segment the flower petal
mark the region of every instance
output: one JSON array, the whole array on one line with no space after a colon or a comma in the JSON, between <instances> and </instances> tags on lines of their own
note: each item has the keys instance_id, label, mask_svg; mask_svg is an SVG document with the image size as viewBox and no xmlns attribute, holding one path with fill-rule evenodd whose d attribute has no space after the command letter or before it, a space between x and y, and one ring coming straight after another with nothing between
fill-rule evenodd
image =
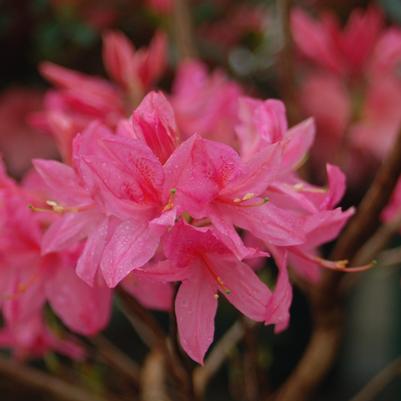
<instances>
[{"instance_id":1,"label":"flower petal","mask_svg":"<svg viewBox=\"0 0 401 401\"><path fill-rule=\"evenodd\" d=\"M194 360L199 363L203 364L204 355L212 342L214 335L214 321L217 308L217 300L216 296L217 286L208 276L206 276L200 267L195 266L191 278L182 282L176 296L175 307L179 337L181 345L187 354Z\"/></svg>"},{"instance_id":2,"label":"flower petal","mask_svg":"<svg viewBox=\"0 0 401 401\"><path fill-rule=\"evenodd\" d=\"M121 223L116 229L105 249L101 262L101 269L106 282L109 287L114 287L134 269L142 266L150 260L154 255L160 242L160 231L156 233L148 227L147 222L140 222L128 220Z\"/></svg>"},{"instance_id":3,"label":"flower petal","mask_svg":"<svg viewBox=\"0 0 401 401\"><path fill-rule=\"evenodd\" d=\"M232 304L246 316L256 321L263 321L264 319L266 306L271 295L271 293L267 286L261 281L253 270L246 264L233 259L216 258L212 263L213 269L217 275L222 281L224 288L219 289Z\"/></svg>"}]
</instances>

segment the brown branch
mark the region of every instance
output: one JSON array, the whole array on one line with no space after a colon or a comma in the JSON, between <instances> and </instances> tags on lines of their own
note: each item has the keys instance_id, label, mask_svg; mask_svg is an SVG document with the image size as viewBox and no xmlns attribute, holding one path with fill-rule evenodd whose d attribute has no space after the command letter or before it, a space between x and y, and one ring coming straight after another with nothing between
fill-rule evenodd
<instances>
[{"instance_id":1,"label":"brown branch","mask_svg":"<svg viewBox=\"0 0 401 401\"><path fill-rule=\"evenodd\" d=\"M191 19L191 15L189 5L189 0L174 0L174 15L173 19L175 34L177 48L179 55L180 59L192 58L196 56L196 50L193 41L193 35Z\"/></svg>"},{"instance_id":2,"label":"brown branch","mask_svg":"<svg viewBox=\"0 0 401 401\"><path fill-rule=\"evenodd\" d=\"M123 307L123 311L142 339L148 345L152 352L157 352L162 353L166 365L168 369L168 373L174 382L175 391L173 400L194 401L195 399L192 383L192 377L188 372L186 367L182 360L177 354L171 340L167 338L167 335L150 313L129 294L123 289L120 286L117 291Z\"/></svg>"},{"instance_id":3,"label":"brown branch","mask_svg":"<svg viewBox=\"0 0 401 401\"><path fill-rule=\"evenodd\" d=\"M165 339L166 335L158 323L149 312L140 303L121 287L118 287L116 291L121 302L121 309L144 342L147 345L151 348L156 346L165 350L166 344Z\"/></svg>"},{"instance_id":4,"label":"brown branch","mask_svg":"<svg viewBox=\"0 0 401 401\"><path fill-rule=\"evenodd\" d=\"M282 97L287 107L288 119L291 125L300 121L300 113L297 104L296 82L295 77L293 43L290 20L290 15L292 3L292 0L278 0L277 7L278 17L281 25L282 49L279 56L279 74L280 88L282 92Z\"/></svg>"},{"instance_id":5,"label":"brown branch","mask_svg":"<svg viewBox=\"0 0 401 401\"><path fill-rule=\"evenodd\" d=\"M394 236L398 233L401 227L401 213L398 213L392 220L382 225L370 239L362 246L353 259L353 264L357 265L367 263L376 257L387 245L392 238Z\"/></svg>"},{"instance_id":6,"label":"brown branch","mask_svg":"<svg viewBox=\"0 0 401 401\"><path fill-rule=\"evenodd\" d=\"M243 318L241 322L244 328L244 353L243 357L244 385L244 401L259 401L261 396L261 387L260 372L258 360L257 334L255 325L249 325L247 319Z\"/></svg>"},{"instance_id":7,"label":"brown branch","mask_svg":"<svg viewBox=\"0 0 401 401\"><path fill-rule=\"evenodd\" d=\"M52 396L59 400L68 401L106 401L105 399L86 390L68 383L58 378L56 378L43 372L0 356L0 375L7 377L12 381L16 381L20 383Z\"/></svg>"},{"instance_id":8,"label":"brown branch","mask_svg":"<svg viewBox=\"0 0 401 401\"><path fill-rule=\"evenodd\" d=\"M142 387L141 398L142 401L172 401L168 394L166 371L166 363L165 356L157 349L149 353L145 360L141 378L141 389Z\"/></svg>"},{"instance_id":9,"label":"brown branch","mask_svg":"<svg viewBox=\"0 0 401 401\"><path fill-rule=\"evenodd\" d=\"M344 273L334 272L326 272L320 284L311 293L311 303L314 322L314 330L306 350L298 365L288 379L280 389L277 395L277 401L309 401L312 395L334 363L342 334L343 306L343 296L340 289ZM358 250L379 225L381 211L388 202L401 173L401 130L388 156L379 170L370 188L363 199L354 218L350 222L340 238L332 254L332 259L353 259Z\"/></svg>"},{"instance_id":10,"label":"brown branch","mask_svg":"<svg viewBox=\"0 0 401 401\"><path fill-rule=\"evenodd\" d=\"M339 240L333 254L333 259L351 258L355 255L357 251L368 238L372 232L376 230L380 223L380 215L390 198L401 172L401 133L400 131L387 158L383 163L376 176L370 188L358 208L358 212L347 227L343 234Z\"/></svg>"},{"instance_id":11,"label":"brown branch","mask_svg":"<svg viewBox=\"0 0 401 401\"><path fill-rule=\"evenodd\" d=\"M176 389L173 399L179 399L195 401L197 397L195 393L192 371L192 363L182 349L179 343L178 337L178 330L177 321L174 309L170 311L169 334L167 341L167 346L169 351L168 364L170 369L174 368L175 378L174 376ZM179 285L177 282L174 291L174 301L178 291Z\"/></svg>"},{"instance_id":12,"label":"brown branch","mask_svg":"<svg viewBox=\"0 0 401 401\"><path fill-rule=\"evenodd\" d=\"M383 268L384 268L396 266L401 264L401 247L397 247L385 251L380 254L378 263L382 269Z\"/></svg>"},{"instance_id":13,"label":"brown branch","mask_svg":"<svg viewBox=\"0 0 401 401\"><path fill-rule=\"evenodd\" d=\"M94 345L96 346L96 350L104 361L108 363L133 382L134 384L139 385L140 379L140 369L138 365L105 337L100 334L91 340Z\"/></svg>"},{"instance_id":14,"label":"brown branch","mask_svg":"<svg viewBox=\"0 0 401 401\"><path fill-rule=\"evenodd\" d=\"M233 324L213 348L210 354L206 360L204 366L196 368L194 371L194 380L195 390L199 397L203 395L209 381L220 368L223 364L225 360L235 346L240 342L244 335L244 327L241 321L238 321Z\"/></svg>"},{"instance_id":15,"label":"brown branch","mask_svg":"<svg viewBox=\"0 0 401 401\"><path fill-rule=\"evenodd\" d=\"M398 357L369 381L366 386L353 397L350 401L370 401L374 400L379 393L390 383L393 379L401 374L401 357Z\"/></svg>"}]
</instances>

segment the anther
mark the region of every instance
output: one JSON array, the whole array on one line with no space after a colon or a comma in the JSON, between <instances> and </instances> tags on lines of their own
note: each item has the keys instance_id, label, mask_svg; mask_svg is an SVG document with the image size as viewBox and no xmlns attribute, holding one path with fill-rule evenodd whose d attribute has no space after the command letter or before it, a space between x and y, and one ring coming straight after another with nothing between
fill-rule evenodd
<instances>
[{"instance_id":1,"label":"anther","mask_svg":"<svg viewBox=\"0 0 401 401\"><path fill-rule=\"evenodd\" d=\"M166 205L165 206L162 211L164 212L170 210L174 207L174 201L177 190L176 188L172 188L171 190L170 188L170 193L168 201Z\"/></svg>"}]
</instances>

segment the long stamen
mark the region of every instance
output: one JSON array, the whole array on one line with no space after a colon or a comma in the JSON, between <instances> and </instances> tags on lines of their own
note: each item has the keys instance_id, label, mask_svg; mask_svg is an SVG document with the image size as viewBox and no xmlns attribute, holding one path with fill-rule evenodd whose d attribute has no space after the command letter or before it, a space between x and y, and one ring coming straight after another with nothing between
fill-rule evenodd
<instances>
[{"instance_id":1,"label":"long stamen","mask_svg":"<svg viewBox=\"0 0 401 401\"><path fill-rule=\"evenodd\" d=\"M293 189L298 192L302 192L321 193L326 193L328 189L324 188L314 187L307 187L302 183L297 183L292 186Z\"/></svg>"},{"instance_id":2,"label":"long stamen","mask_svg":"<svg viewBox=\"0 0 401 401\"><path fill-rule=\"evenodd\" d=\"M254 203L244 203L256 197L257 196L253 193L247 193L241 198L236 198L230 201L236 205L243 207L256 207L261 206L265 204L269 201L269 197L264 197L260 199Z\"/></svg>"},{"instance_id":3,"label":"long stamen","mask_svg":"<svg viewBox=\"0 0 401 401\"><path fill-rule=\"evenodd\" d=\"M19 296L26 292L29 288L37 279L37 274L34 274L26 281L18 284L16 289L14 293L12 294L5 294L0 297L3 301L10 301L14 300Z\"/></svg>"},{"instance_id":4,"label":"long stamen","mask_svg":"<svg viewBox=\"0 0 401 401\"><path fill-rule=\"evenodd\" d=\"M91 207L65 207L61 205L56 201L50 200L46 200L46 205L50 207L49 209L45 208L36 207L32 205L28 205L28 206L32 211L37 212L53 212L58 214L62 214L66 212L79 212L87 209Z\"/></svg>"},{"instance_id":5,"label":"long stamen","mask_svg":"<svg viewBox=\"0 0 401 401\"><path fill-rule=\"evenodd\" d=\"M209 272L215 280L219 286L226 295L230 295L231 294L231 290L225 286L225 285L221 277L216 274L213 269L210 265L206 257L207 256L201 255L201 259L202 259Z\"/></svg>"},{"instance_id":6,"label":"long stamen","mask_svg":"<svg viewBox=\"0 0 401 401\"><path fill-rule=\"evenodd\" d=\"M174 207L174 203L175 197L177 190L176 188L172 188L171 190L170 188L170 193L169 198L167 203L162 210L164 212L170 210Z\"/></svg>"},{"instance_id":7,"label":"long stamen","mask_svg":"<svg viewBox=\"0 0 401 401\"><path fill-rule=\"evenodd\" d=\"M349 261L347 260L330 261L319 257L315 257L314 260L322 267L333 270L352 273L361 272L365 271L375 266L377 262L373 261L363 266L349 267L348 268Z\"/></svg>"}]
</instances>

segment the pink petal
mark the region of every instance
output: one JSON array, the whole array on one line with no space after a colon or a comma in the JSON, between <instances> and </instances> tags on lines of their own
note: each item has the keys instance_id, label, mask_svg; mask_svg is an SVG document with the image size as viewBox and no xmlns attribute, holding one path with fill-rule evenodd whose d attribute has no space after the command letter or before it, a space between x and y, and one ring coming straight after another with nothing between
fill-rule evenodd
<instances>
[{"instance_id":1,"label":"pink petal","mask_svg":"<svg viewBox=\"0 0 401 401\"><path fill-rule=\"evenodd\" d=\"M171 310L173 302L173 288L171 284L166 282L158 281L150 277L146 277L146 275L139 275L133 272L127 276L122 283L123 287L144 306L147 308L158 310L167 311Z\"/></svg>"},{"instance_id":2,"label":"pink petal","mask_svg":"<svg viewBox=\"0 0 401 401\"><path fill-rule=\"evenodd\" d=\"M104 249L107 243L107 240L111 234L114 228L110 220L106 218L91 231L86 242L83 250L78 260L76 267L76 274L86 283L91 286L93 286L94 282L103 254Z\"/></svg>"},{"instance_id":3,"label":"pink petal","mask_svg":"<svg viewBox=\"0 0 401 401\"><path fill-rule=\"evenodd\" d=\"M275 324L275 333L280 332L286 329L289 323L290 317L289 311L292 300L292 288L289 279L287 268L287 254L286 250L272 247L274 248L270 248L278 267L279 272L274 291L272 296L267 304L265 311L265 324Z\"/></svg>"},{"instance_id":4,"label":"pink petal","mask_svg":"<svg viewBox=\"0 0 401 401\"><path fill-rule=\"evenodd\" d=\"M150 44L145 54L144 62L140 65L139 74L141 78L143 86L146 89L156 81L160 78L166 68L167 60L167 40L166 36L163 32L159 31L155 35Z\"/></svg>"},{"instance_id":5,"label":"pink petal","mask_svg":"<svg viewBox=\"0 0 401 401\"><path fill-rule=\"evenodd\" d=\"M240 260L250 256L254 253L252 249L246 247L243 242L241 238L232 224L226 219L222 217L223 215L219 213L218 207L215 207L214 211L209 213L209 217L215 229L215 234L236 256Z\"/></svg>"},{"instance_id":6,"label":"pink petal","mask_svg":"<svg viewBox=\"0 0 401 401\"><path fill-rule=\"evenodd\" d=\"M165 198L172 189L176 190L174 203L179 207L179 211L188 211L192 216L201 218L204 217L205 208L225 185L238 174L238 170L239 156L233 149L228 146L221 143L205 140L196 135L194 135L178 147L165 164Z\"/></svg>"},{"instance_id":7,"label":"pink petal","mask_svg":"<svg viewBox=\"0 0 401 401\"><path fill-rule=\"evenodd\" d=\"M178 142L177 129L173 110L170 104L162 93L156 92L150 92L143 100L134 112L132 116L133 131L135 136L139 139L143 140L152 150L154 154L158 157L161 163L164 164L176 147Z\"/></svg>"},{"instance_id":8,"label":"pink petal","mask_svg":"<svg viewBox=\"0 0 401 401\"><path fill-rule=\"evenodd\" d=\"M181 281L187 279L190 275L190 269L185 266L178 266L172 263L168 260L164 260L159 262L153 263L152 262L142 267L135 270L134 275L141 278L155 280L163 283Z\"/></svg>"},{"instance_id":9,"label":"pink petal","mask_svg":"<svg viewBox=\"0 0 401 401\"><path fill-rule=\"evenodd\" d=\"M239 310L248 317L256 321L264 321L266 305L271 295L270 291L266 285L262 283L254 271L246 264L233 259L217 258L209 259L215 273L220 277L224 286L220 286L220 290L229 301Z\"/></svg>"},{"instance_id":10,"label":"pink petal","mask_svg":"<svg viewBox=\"0 0 401 401\"><path fill-rule=\"evenodd\" d=\"M113 235L105 248L101 263L101 269L106 282L109 287L114 287L134 269L142 266L150 260L154 255L160 242L160 235L149 229L147 222L139 222L128 220L121 223L115 230Z\"/></svg>"},{"instance_id":11,"label":"pink petal","mask_svg":"<svg viewBox=\"0 0 401 401\"><path fill-rule=\"evenodd\" d=\"M308 119L293 127L289 130L285 139L283 142L284 149L283 150L283 161L282 170L283 174L287 171L291 171L303 159L313 143L315 135L315 124L313 119Z\"/></svg>"},{"instance_id":12,"label":"pink petal","mask_svg":"<svg viewBox=\"0 0 401 401\"><path fill-rule=\"evenodd\" d=\"M329 188L325 198L321 205L320 204L321 209L331 209L336 206L343 196L345 192L346 187L345 186L345 182L346 178L343 172L336 166L328 164L326 168L328 177L328 186Z\"/></svg>"},{"instance_id":13,"label":"pink petal","mask_svg":"<svg viewBox=\"0 0 401 401\"><path fill-rule=\"evenodd\" d=\"M325 210L310 216L305 221L304 229L307 233L306 243L308 247L316 246L332 240L337 237L339 233L352 215L354 214L355 210L351 208L344 212L339 208L332 210Z\"/></svg>"},{"instance_id":14,"label":"pink petal","mask_svg":"<svg viewBox=\"0 0 401 401\"><path fill-rule=\"evenodd\" d=\"M43 237L41 246L43 254L64 250L77 243L89 235L95 228L99 220L99 215L95 212L88 211L90 212L84 212L68 213L61 216L48 228Z\"/></svg>"},{"instance_id":15,"label":"pink petal","mask_svg":"<svg viewBox=\"0 0 401 401\"><path fill-rule=\"evenodd\" d=\"M131 42L123 33L115 31L109 31L103 37L103 59L105 67L110 77L115 81L124 87L129 87L129 82L136 79L135 75L137 66L135 64L135 50Z\"/></svg>"},{"instance_id":16,"label":"pink petal","mask_svg":"<svg viewBox=\"0 0 401 401\"><path fill-rule=\"evenodd\" d=\"M111 290L105 286L100 284L90 287L75 274L73 266L67 266L59 268L48 285L46 291L49 299L50 305L68 327L79 334L88 335L92 335L105 328L110 318L111 304Z\"/></svg>"},{"instance_id":17,"label":"pink petal","mask_svg":"<svg viewBox=\"0 0 401 401\"><path fill-rule=\"evenodd\" d=\"M315 21L300 9L295 9L291 15L291 26L295 44L302 52L302 53L313 61L337 73L341 73L345 70L344 61L341 52L337 48L330 32L332 28L337 29L336 21L322 22Z\"/></svg>"},{"instance_id":18,"label":"pink petal","mask_svg":"<svg viewBox=\"0 0 401 401\"><path fill-rule=\"evenodd\" d=\"M251 232L256 237L268 243L280 246L286 246L302 244L305 240L305 219L302 215L291 210L284 210L268 202L267 204L253 207L240 207L242 206L227 207L225 211L225 218L230 219L235 225Z\"/></svg>"},{"instance_id":19,"label":"pink petal","mask_svg":"<svg viewBox=\"0 0 401 401\"><path fill-rule=\"evenodd\" d=\"M35 159L33 163L36 170L42 178L49 190L52 196L51 200L55 200L59 202L64 206L78 206L90 203L90 198L83 188L79 186L78 179L74 171L71 167L59 162L52 160L47 160Z\"/></svg>"},{"instance_id":20,"label":"pink petal","mask_svg":"<svg viewBox=\"0 0 401 401\"><path fill-rule=\"evenodd\" d=\"M181 345L187 354L194 360L199 363L203 364L204 355L212 342L214 335L214 321L217 308L217 300L216 296L217 286L200 268L195 267L191 277L187 280L183 281L176 296L175 307L179 337Z\"/></svg>"},{"instance_id":21,"label":"pink petal","mask_svg":"<svg viewBox=\"0 0 401 401\"><path fill-rule=\"evenodd\" d=\"M275 144L262 147L259 151L254 154L252 158L242 165L241 172L219 193L220 197L228 197L233 199L237 197L241 198L248 193L252 193L255 195L263 194L266 189L282 172L283 148L280 142Z\"/></svg>"}]
</instances>

